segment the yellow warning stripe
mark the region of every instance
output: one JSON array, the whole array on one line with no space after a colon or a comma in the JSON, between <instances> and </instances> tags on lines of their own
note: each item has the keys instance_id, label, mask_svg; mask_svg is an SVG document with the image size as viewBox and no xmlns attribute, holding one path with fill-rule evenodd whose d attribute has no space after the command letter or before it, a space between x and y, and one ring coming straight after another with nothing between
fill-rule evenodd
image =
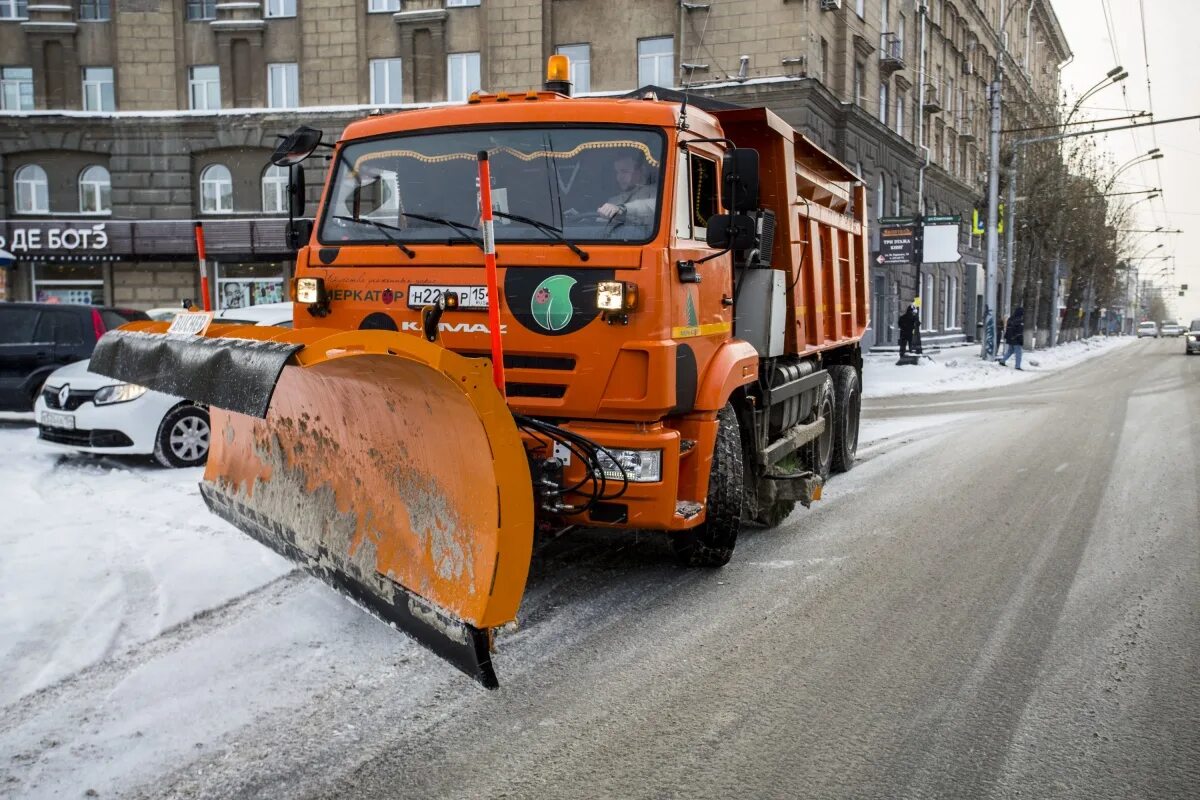
<instances>
[{"instance_id":1,"label":"yellow warning stripe","mask_svg":"<svg viewBox=\"0 0 1200 800\"><path fill-rule=\"evenodd\" d=\"M672 338L689 338L730 332L733 328L730 322L719 322L692 326L672 327Z\"/></svg>"}]
</instances>

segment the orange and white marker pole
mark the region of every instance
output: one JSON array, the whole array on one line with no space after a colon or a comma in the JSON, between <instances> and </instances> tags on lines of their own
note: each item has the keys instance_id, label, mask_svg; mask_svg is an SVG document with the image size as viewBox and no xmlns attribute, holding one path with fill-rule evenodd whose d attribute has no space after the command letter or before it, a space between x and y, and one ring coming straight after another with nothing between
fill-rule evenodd
<instances>
[{"instance_id":1,"label":"orange and white marker pole","mask_svg":"<svg viewBox=\"0 0 1200 800\"><path fill-rule=\"evenodd\" d=\"M210 311L211 307L205 244L202 223L196 222L194 226L194 230L199 262L200 275L201 281L202 307L204 311Z\"/></svg>"},{"instance_id":2,"label":"orange and white marker pole","mask_svg":"<svg viewBox=\"0 0 1200 800\"><path fill-rule=\"evenodd\" d=\"M493 214L490 181L490 169L487 150L478 152L480 204L488 296L488 314L494 382L501 395L506 397L500 315L500 299L495 248Z\"/></svg>"}]
</instances>

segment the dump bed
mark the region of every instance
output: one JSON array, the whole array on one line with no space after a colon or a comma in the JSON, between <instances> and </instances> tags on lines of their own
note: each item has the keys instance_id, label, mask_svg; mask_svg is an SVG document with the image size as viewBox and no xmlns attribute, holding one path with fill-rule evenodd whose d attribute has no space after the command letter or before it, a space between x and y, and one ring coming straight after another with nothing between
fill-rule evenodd
<instances>
[{"instance_id":1,"label":"dump bed","mask_svg":"<svg viewBox=\"0 0 1200 800\"><path fill-rule=\"evenodd\" d=\"M787 353L810 354L860 340L868 324L868 254L865 189L850 168L833 158L766 108L714 111L726 135L740 147L749 147L760 151L761 203L777 215L772 266L787 273L787 322L784 347Z\"/></svg>"}]
</instances>

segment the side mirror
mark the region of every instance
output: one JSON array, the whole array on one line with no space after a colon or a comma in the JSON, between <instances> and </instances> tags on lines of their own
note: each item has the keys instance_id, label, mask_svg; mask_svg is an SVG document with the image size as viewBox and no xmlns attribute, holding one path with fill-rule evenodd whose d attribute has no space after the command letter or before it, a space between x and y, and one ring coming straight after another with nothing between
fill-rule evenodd
<instances>
[{"instance_id":1,"label":"side mirror","mask_svg":"<svg viewBox=\"0 0 1200 800\"><path fill-rule=\"evenodd\" d=\"M290 221L286 232L287 236L287 243L290 249L295 250L307 245L311 238L313 227L313 221L306 219L295 219Z\"/></svg>"},{"instance_id":2,"label":"side mirror","mask_svg":"<svg viewBox=\"0 0 1200 800\"><path fill-rule=\"evenodd\" d=\"M304 170L300 164L292 164L289 169L288 199L290 215L294 217L304 217L306 205L306 192Z\"/></svg>"},{"instance_id":3,"label":"side mirror","mask_svg":"<svg viewBox=\"0 0 1200 800\"><path fill-rule=\"evenodd\" d=\"M706 242L709 247L721 250L747 250L757 247L758 241L754 221L751 217L739 214L715 214L708 219L706 231Z\"/></svg>"},{"instance_id":4,"label":"side mirror","mask_svg":"<svg viewBox=\"0 0 1200 800\"><path fill-rule=\"evenodd\" d=\"M290 166L301 162L310 156L315 149L322 144L322 131L305 126L300 126L293 133L286 136L280 135L280 141L270 159L270 163L277 166Z\"/></svg>"},{"instance_id":5,"label":"side mirror","mask_svg":"<svg viewBox=\"0 0 1200 800\"><path fill-rule=\"evenodd\" d=\"M736 148L725 152L722 163L722 208L735 212L751 211L757 209L759 204L759 155L756 150L749 148Z\"/></svg>"}]
</instances>

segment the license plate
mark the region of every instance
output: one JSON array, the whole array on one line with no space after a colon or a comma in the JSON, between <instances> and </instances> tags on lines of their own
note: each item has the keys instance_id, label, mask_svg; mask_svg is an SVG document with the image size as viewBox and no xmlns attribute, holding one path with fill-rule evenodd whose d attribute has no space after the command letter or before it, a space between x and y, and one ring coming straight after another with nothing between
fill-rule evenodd
<instances>
[{"instance_id":1,"label":"license plate","mask_svg":"<svg viewBox=\"0 0 1200 800\"><path fill-rule=\"evenodd\" d=\"M487 287L483 285L410 285L408 289L407 304L410 308L421 308L425 306L436 305L443 293L448 291L456 293L458 297L459 307L465 309L486 309L488 305L488 294Z\"/></svg>"},{"instance_id":2,"label":"license plate","mask_svg":"<svg viewBox=\"0 0 1200 800\"><path fill-rule=\"evenodd\" d=\"M46 426L67 429L75 430L75 420L74 415L70 414L49 412L42 412L38 420L39 424Z\"/></svg>"}]
</instances>

